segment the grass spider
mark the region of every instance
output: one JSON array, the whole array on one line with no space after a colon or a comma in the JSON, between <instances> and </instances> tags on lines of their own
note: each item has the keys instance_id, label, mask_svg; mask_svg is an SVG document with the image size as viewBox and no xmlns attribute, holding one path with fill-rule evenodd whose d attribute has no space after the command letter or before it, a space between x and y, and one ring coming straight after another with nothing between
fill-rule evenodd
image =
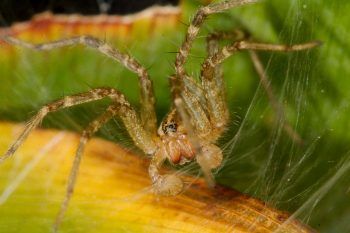
<instances>
[{"instance_id":1,"label":"grass spider","mask_svg":"<svg viewBox=\"0 0 350 233\"><path fill-rule=\"evenodd\" d=\"M100 40L90 36L81 36L40 44L33 44L11 37L4 38L7 43L37 50L47 50L80 44L92 48L118 62L138 76L141 94L141 104L140 115L136 112L120 91L109 87L95 88L87 92L68 96L45 105L38 112L29 122L20 136L0 159L0 163L10 157L23 142L34 128L38 126L44 117L49 113L84 103L98 100L109 97L113 103L98 117L88 125L82 133L69 178L65 197L54 224L54 232L58 229L65 213L72 195L85 145L95 132L113 117L120 117L135 144L151 158L149 173L154 193L161 195L178 195L183 189L183 184L180 178L174 175L162 175L159 170L163 163L167 160L174 164L184 164L189 161L196 160L211 187L214 183L211 170L220 166L223 155L221 150L215 143L225 130L226 125L229 119L229 114L225 96L223 76L220 64L235 53L244 50L249 51L254 64L263 83L265 79L263 68L255 52L256 50L279 51L283 52L304 50L313 48L319 45L318 41L292 45L272 44L253 42L246 33L240 31L226 32L214 32L207 37L207 45L208 55L202 64L200 76L201 83L197 83L186 71L184 67L193 42L196 38L201 27L207 16L236 7L257 2L257 0L228 0L201 7L194 16L188 28L183 42L177 54L175 64L175 74L169 78L173 100L173 105L158 129L155 111L155 101L151 79L146 70L137 60ZM274 101L267 86L267 91L275 109L281 109L278 102ZM221 48L218 43L223 40L231 42ZM286 131L293 134L286 124Z\"/></svg>"}]
</instances>

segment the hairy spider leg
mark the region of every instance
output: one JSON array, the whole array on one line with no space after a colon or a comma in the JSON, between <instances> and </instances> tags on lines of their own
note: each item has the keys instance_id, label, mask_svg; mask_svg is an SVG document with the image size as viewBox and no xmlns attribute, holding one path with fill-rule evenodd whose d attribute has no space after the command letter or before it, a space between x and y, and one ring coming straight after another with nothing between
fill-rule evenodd
<instances>
[{"instance_id":1,"label":"hairy spider leg","mask_svg":"<svg viewBox=\"0 0 350 233\"><path fill-rule=\"evenodd\" d=\"M198 34L199 30L202 25L204 21L210 14L214 14L233 8L240 6L255 3L259 0L228 0L220 2L216 3L213 3L209 5L201 7L195 14L188 28L186 33L185 38L177 54L175 64L176 75L180 78L186 73L184 67L186 61L193 42L196 38Z\"/></svg>"},{"instance_id":2,"label":"hairy spider leg","mask_svg":"<svg viewBox=\"0 0 350 233\"><path fill-rule=\"evenodd\" d=\"M229 113L226 98L226 92L224 82L222 69L221 64L214 66L209 66L205 61L202 65L200 78L201 80L201 84L205 94L205 98L210 122L213 129L211 134L213 142L217 140L225 129L225 127L229 118ZM207 60L214 55L219 52L219 41L224 39L235 40L240 40L244 38L242 31L237 30L230 32L215 32L208 35L207 40L207 52L208 50Z\"/></svg>"},{"instance_id":3,"label":"hairy spider leg","mask_svg":"<svg viewBox=\"0 0 350 233\"><path fill-rule=\"evenodd\" d=\"M254 50L274 51L283 52L299 51L304 50L311 49L320 46L321 43L317 41L313 41L301 44L285 45L287 44L272 44L251 42L246 40L238 40L240 41L235 41L231 44L223 47L221 50L215 53L204 61L202 65L202 80L205 80L212 75L216 67L236 52L244 50L250 51L250 56L254 66L257 71L258 75L271 103L274 110L277 114L280 120L284 115L283 107L279 101L275 99L262 65L257 55ZM283 122L285 132L297 143L301 145L302 141L299 135L293 129L288 122ZM215 92L215 88L214 84L207 89L206 93L210 93ZM212 106L216 107L214 102L210 106L210 100L208 100L209 108ZM220 100L216 102L220 105ZM217 109L214 111L219 111L222 109ZM216 90L219 94L219 90ZM213 113L210 110L209 113Z\"/></svg>"},{"instance_id":4,"label":"hairy spider leg","mask_svg":"<svg viewBox=\"0 0 350 233\"><path fill-rule=\"evenodd\" d=\"M138 75L139 79L140 91L141 101L140 99L141 113L141 119L145 129L151 133L155 136L157 129L157 121L155 109L155 100L152 81L151 81L146 69L133 57L125 53L123 53L117 49L112 47L103 41L99 39L95 38L91 36L81 36L64 39L40 44L34 44L9 36L5 36L4 39L8 43L36 50L50 50L58 48L76 45L80 44L94 49L118 62L134 73Z\"/></svg>"},{"instance_id":5,"label":"hairy spider leg","mask_svg":"<svg viewBox=\"0 0 350 233\"><path fill-rule=\"evenodd\" d=\"M320 46L320 42L316 41L313 41L301 44L285 45L287 44L275 44L259 43L242 40L240 41L236 41L229 45L225 46L218 52L206 59L203 65L208 66L214 67L220 64L235 53L244 50L255 50L272 51L285 52L298 51L302 50L311 49Z\"/></svg>"},{"instance_id":6,"label":"hairy spider leg","mask_svg":"<svg viewBox=\"0 0 350 233\"><path fill-rule=\"evenodd\" d=\"M211 137L211 125L207 113L207 109L205 100L196 94L200 93L205 94L201 87L193 81L188 81L194 79L186 75L182 80L175 75L170 77L171 91L174 101L177 99L180 98L183 100L183 105L186 110L187 114L189 114L189 118L190 122L195 134L200 138L204 138ZM174 102L176 108L177 106Z\"/></svg>"}]
</instances>

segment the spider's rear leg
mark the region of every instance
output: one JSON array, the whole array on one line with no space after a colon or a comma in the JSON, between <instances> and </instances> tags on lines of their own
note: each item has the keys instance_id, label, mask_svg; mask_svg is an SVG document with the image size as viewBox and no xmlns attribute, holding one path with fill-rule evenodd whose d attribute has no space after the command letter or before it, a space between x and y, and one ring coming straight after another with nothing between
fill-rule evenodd
<instances>
[{"instance_id":1,"label":"spider's rear leg","mask_svg":"<svg viewBox=\"0 0 350 233\"><path fill-rule=\"evenodd\" d=\"M122 52L99 39L95 38L91 36L81 36L64 39L59 40L40 44L34 44L9 36L5 36L4 39L8 43L31 49L38 50L50 50L63 47L78 45L80 44L94 49L118 62L128 69L134 73L138 75L139 79L140 86L141 108L141 119L145 129L154 135L156 135L157 126L157 122L155 110L155 98L153 92L153 85L150 79L146 69L134 58L127 54Z\"/></svg>"},{"instance_id":2,"label":"spider's rear leg","mask_svg":"<svg viewBox=\"0 0 350 233\"><path fill-rule=\"evenodd\" d=\"M270 44L253 42L246 40L239 40L241 41L236 41L229 45L223 47L222 49L206 59L202 66L202 77L210 77L215 70L215 68L228 58L233 55L233 54L242 50L247 50L251 51L250 55L254 65L259 75L259 77L273 107L279 117L283 116L283 107L279 101L274 97L273 92L270 87L267 80L266 74L264 73L262 65L256 54L254 50L274 51L283 52L287 52L305 50L314 48L319 46L320 42L316 41L312 41L307 43L301 44L286 45L284 44ZM298 143L302 142L300 137L287 122L284 122L284 129L291 138ZM208 88L209 92L213 89Z\"/></svg>"}]
</instances>

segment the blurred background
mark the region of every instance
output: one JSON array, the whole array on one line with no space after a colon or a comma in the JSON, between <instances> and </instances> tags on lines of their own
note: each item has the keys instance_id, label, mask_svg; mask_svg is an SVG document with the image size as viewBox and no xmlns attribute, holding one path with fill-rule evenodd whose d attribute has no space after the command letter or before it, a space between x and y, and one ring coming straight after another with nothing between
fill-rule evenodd
<instances>
[{"instance_id":1,"label":"blurred background","mask_svg":"<svg viewBox=\"0 0 350 233\"><path fill-rule=\"evenodd\" d=\"M205 37L208 33L217 30L232 30L240 28L250 32L255 41L292 44L316 40L323 41L323 46L309 51L286 53L259 52L276 97L283 105L287 121L302 138L303 144L295 143L283 130L283 121L277 119L246 52L234 56L225 62L224 67L227 95L231 116L229 127L219 142L225 153L224 165L215 172L217 182L263 200L273 206L288 211L295 217L321 232L350 232L350 189L349 174L350 124L348 118L350 111L350 59L349 36L350 20L348 14L350 7L345 1L290 0L286 1L270 0L242 7L208 17L193 47L187 67L188 73L198 80L201 63L206 56ZM126 25L117 20L97 18L101 12L110 15L136 13L145 8L147 1L98 1L55 1L41 1L40 4L27 0L20 6L12 1L1 1L0 6L0 33L13 35L34 42L42 42L78 34L93 34L133 56L148 69L153 81L157 103L158 122L163 118L172 103L167 79L174 71L174 57L184 37L187 26L196 9L207 2L194 0L172 1L158 1L158 5L171 5L171 11L146 19L141 17ZM1 121L25 122L44 104L60 97L85 91L95 87L110 86L122 91L136 108L139 104L139 90L136 77L121 66L92 50L80 47L61 49L42 53L8 46L0 42L0 117ZM86 104L51 114L43 121L42 127L62 129L79 132L109 104L107 100ZM97 136L119 143L129 150L138 151L117 119L104 126ZM60 20L56 20L49 14L37 18L39 28L25 22L34 15L48 11L61 14ZM179 168L190 174L196 175L200 172L195 164ZM84 14L84 24L70 14ZM8 137L0 133L0 140ZM95 26L98 19L101 26ZM74 21L74 25L66 23Z\"/></svg>"}]
</instances>

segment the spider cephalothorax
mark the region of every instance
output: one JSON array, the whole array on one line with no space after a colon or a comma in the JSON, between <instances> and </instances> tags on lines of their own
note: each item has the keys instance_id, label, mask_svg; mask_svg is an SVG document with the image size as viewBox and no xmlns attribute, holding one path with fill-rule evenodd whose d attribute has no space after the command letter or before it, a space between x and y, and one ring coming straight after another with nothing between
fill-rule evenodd
<instances>
[{"instance_id":1,"label":"spider cephalothorax","mask_svg":"<svg viewBox=\"0 0 350 233\"><path fill-rule=\"evenodd\" d=\"M103 113L88 125L82 134L72 167L66 194L64 201L55 222L54 229L57 229L62 219L73 191L81 158L86 144L93 134L112 118L118 116L123 122L134 143L138 147L152 158L149 168L149 173L152 183L152 189L155 193L163 195L176 195L184 189L181 179L174 175L164 175L160 174L160 168L167 159L174 164L183 164L194 159L200 166L209 184L213 184L211 170L220 166L223 158L222 151L215 143L225 130L229 117L229 113L225 95L225 90L221 63L234 54L242 50L249 50L254 65L263 83L266 78L255 50L282 51L295 51L309 49L318 46L319 42L291 45L279 45L254 42L243 33L231 32L216 32L207 36L207 47L208 55L201 66L200 81L199 83L187 73L184 66L193 42L198 35L199 30L208 15L220 12L231 8L256 2L258 0L229 0L201 7L194 16L176 58L175 65L175 74L170 77L171 92L173 99L172 108L157 130L153 87L147 71L136 59L110 46L103 41L90 36L82 36L41 44L33 44L11 37L3 38L9 43L37 50L50 50L56 48L79 44L92 48L118 62L134 73L139 77L141 102L140 115L134 109L121 92L111 87L98 88L82 93L65 97L47 104L34 116L20 136L9 149L4 156L0 157L0 162L11 156L27 137L33 128L37 127L47 114L65 108L109 97L113 102ZM221 39L230 42L222 47L218 46ZM272 105L277 106L275 101Z\"/></svg>"}]
</instances>

